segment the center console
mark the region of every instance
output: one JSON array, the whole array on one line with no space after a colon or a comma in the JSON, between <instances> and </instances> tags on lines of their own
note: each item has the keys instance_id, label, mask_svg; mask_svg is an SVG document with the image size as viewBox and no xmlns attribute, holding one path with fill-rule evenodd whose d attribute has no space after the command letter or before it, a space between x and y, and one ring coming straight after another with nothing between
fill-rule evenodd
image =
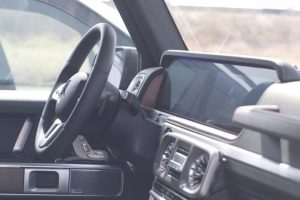
<instances>
[{"instance_id":1,"label":"center console","mask_svg":"<svg viewBox=\"0 0 300 200\"><path fill-rule=\"evenodd\" d=\"M216 171L219 165L219 151L214 147L204 143L192 139L184 135L169 129L164 136L161 143L155 160L154 167L155 178L152 189L150 192L150 200L161 200L165 199L168 200L201 199L207 195L214 179Z\"/></svg>"}]
</instances>

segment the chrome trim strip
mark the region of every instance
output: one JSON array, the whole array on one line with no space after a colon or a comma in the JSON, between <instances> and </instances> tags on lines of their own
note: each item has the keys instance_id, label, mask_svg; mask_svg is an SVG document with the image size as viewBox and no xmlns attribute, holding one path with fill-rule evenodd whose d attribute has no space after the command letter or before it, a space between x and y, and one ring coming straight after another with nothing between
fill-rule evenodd
<instances>
[{"instance_id":1,"label":"chrome trim strip","mask_svg":"<svg viewBox=\"0 0 300 200\"><path fill-rule=\"evenodd\" d=\"M168 118L167 122L171 123L180 127L183 127L192 131L207 135L213 135L219 138L225 139L228 140L235 140L238 136L225 131L221 130L208 126L198 123L178 117L173 116Z\"/></svg>"},{"instance_id":2,"label":"chrome trim strip","mask_svg":"<svg viewBox=\"0 0 300 200\"><path fill-rule=\"evenodd\" d=\"M51 163L53 164L45 163L8 163L2 162L4 163L0 163L0 168L23 168L42 169L84 169L104 169L102 170L109 169L116 169L121 171L122 170L118 167L113 166L109 165L101 165L83 164L67 164Z\"/></svg>"},{"instance_id":3,"label":"chrome trim strip","mask_svg":"<svg viewBox=\"0 0 300 200\"><path fill-rule=\"evenodd\" d=\"M120 171L121 179L120 192L116 195L111 196L109 195L87 194L83 194L61 193L45 193L41 194L33 193L20 193L16 194L8 193L0 193L0 197L7 196L31 196L52 197L67 197L65 196L72 197L118 197L122 195L124 191L124 186L125 180L124 173L122 169L118 167L110 165L101 165L79 164L61 164L51 163L53 164L45 163L0 163L0 168L20 168L24 169L24 172L29 169L32 171L58 171L58 170L69 171L74 169L93 170L116 170ZM24 182L26 177L25 178L26 173L24 173Z\"/></svg>"},{"instance_id":4,"label":"chrome trim strip","mask_svg":"<svg viewBox=\"0 0 300 200\"><path fill-rule=\"evenodd\" d=\"M191 131L186 129L182 127L179 127L173 124L166 122L164 126L167 128L171 128L173 132L169 132L165 134L175 137L179 137L182 138L187 141L188 141L192 144L203 143L203 142L209 145L211 145L219 149L223 157L232 159L256 168L267 172L283 178L288 179L297 183L300 183L300 169L296 168L284 163L278 163L266 158L259 154L245 150L227 143L222 142Z\"/></svg>"},{"instance_id":5,"label":"chrome trim strip","mask_svg":"<svg viewBox=\"0 0 300 200\"><path fill-rule=\"evenodd\" d=\"M68 169L35 169L25 168L24 173L24 177L23 192L26 193L54 193L58 193L67 194L69 191L70 173ZM58 176L58 184L56 188L36 188L37 184L31 174L36 173L40 173L43 172L52 172L57 174Z\"/></svg>"},{"instance_id":6,"label":"chrome trim strip","mask_svg":"<svg viewBox=\"0 0 300 200\"><path fill-rule=\"evenodd\" d=\"M185 127L183 128L188 129L194 132L196 132L200 134L203 134L209 137L214 137L219 138L225 140L232 141L238 138L239 134L237 135L231 133L224 130L220 130L216 128L212 127L199 123L195 122L179 117L173 115L169 113L168 113L158 110L144 106L142 106L143 108L144 109L151 112L156 112L158 115L162 115L167 117L167 122L174 124L180 127Z\"/></svg>"}]
</instances>

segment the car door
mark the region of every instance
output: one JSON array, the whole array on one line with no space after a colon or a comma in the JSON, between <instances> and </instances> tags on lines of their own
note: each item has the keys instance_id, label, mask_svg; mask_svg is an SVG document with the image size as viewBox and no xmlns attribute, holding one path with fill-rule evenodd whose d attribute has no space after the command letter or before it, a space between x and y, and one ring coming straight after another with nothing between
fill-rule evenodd
<instances>
[{"instance_id":1,"label":"car door","mask_svg":"<svg viewBox=\"0 0 300 200\"><path fill-rule=\"evenodd\" d=\"M14 0L6 1L0 1L0 92L0 159L14 159L22 154L22 158L33 155L33 152L27 148L27 144L21 142L27 140L17 140L20 132L26 132L26 137L31 138L40 115L53 83L71 52L78 42L83 34L93 25L100 22L110 23L116 29L118 40L118 45L134 46L127 32L122 28L118 28L118 23L109 21L106 17L101 15L100 11L95 6L93 9L91 4L86 5L84 1L73 1L69 0L65 1ZM88 69L93 61L95 55L91 52L83 67L84 70ZM104 5L103 9L111 9L108 5Z\"/></svg>"}]
</instances>

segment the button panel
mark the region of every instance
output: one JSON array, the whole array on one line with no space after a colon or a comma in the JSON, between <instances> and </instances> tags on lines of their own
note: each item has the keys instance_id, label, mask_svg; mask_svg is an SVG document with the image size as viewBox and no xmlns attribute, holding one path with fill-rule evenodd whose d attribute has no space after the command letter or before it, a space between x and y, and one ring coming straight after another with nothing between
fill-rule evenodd
<instances>
[{"instance_id":1,"label":"button panel","mask_svg":"<svg viewBox=\"0 0 300 200\"><path fill-rule=\"evenodd\" d=\"M108 155L106 151L102 150L93 150L84 136L80 135L79 134L75 140L74 139L73 146L74 150L77 156L83 159L90 160L101 161L105 161L108 159Z\"/></svg>"},{"instance_id":2,"label":"button panel","mask_svg":"<svg viewBox=\"0 0 300 200\"><path fill-rule=\"evenodd\" d=\"M150 196L152 196L152 199L157 200L157 199L161 200L165 199L166 200L185 200L187 199L183 197L170 190L169 189L158 182L156 181L153 186L153 190L150 191Z\"/></svg>"}]
</instances>

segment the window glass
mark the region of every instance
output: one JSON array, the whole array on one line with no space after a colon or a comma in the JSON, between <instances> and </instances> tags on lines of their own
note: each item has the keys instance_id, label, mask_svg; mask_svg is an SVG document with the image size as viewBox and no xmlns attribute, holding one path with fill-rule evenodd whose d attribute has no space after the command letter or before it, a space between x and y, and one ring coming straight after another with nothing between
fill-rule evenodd
<instances>
[{"instance_id":1,"label":"window glass","mask_svg":"<svg viewBox=\"0 0 300 200\"><path fill-rule=\"evenodd\" d=\"M58 2L54 1L48 2L32 0L11 0L7 1L0 1L0 90L40 90L49 91L68 58L84 33L92 26L97 23L104 22L110 24L115 28L117 36L117 45L124 45L133 46L132 41L121 18L118 14L116 9L112 1L98 1L82 0L78 1L68 0ZM95 46L84 63L81 70L89 73L99 47ZM115 80L116 77L121 79L121 77L110 73L109 80L109 81L116 85L121 80ZM111 73L119 73L115 69Z\"/></svg>"},{"instance_id":2,"label":"window glass","mask_svg":"<svg viewBox=\"0 0 300 200\"><path fill-rule=\"evenodd\" d=\"M300 49L299 45L300 41L300 5L299 0L205 0L165 0L166 3L182 37L189 50L198 51L235 54L271 57L285 60L294 64L300 65Z\"/></svg>"},{"instance_id":3,"label":"window glass","mask_svg":"<svg viewBox=\"0 0 300 200\"><path fill-rule=\"evenodd\" d=\"M36 13L14 10L7 10L3 9L0 13L0 35L2 49L8 65L6 67L10 69L11 77L15 83L16 89L21 90L44 89L50 88L57 77L64 64L71 52L75 47L81 36L80 34L69 27L45 15Z\"/></svg>"}]
</instances>

